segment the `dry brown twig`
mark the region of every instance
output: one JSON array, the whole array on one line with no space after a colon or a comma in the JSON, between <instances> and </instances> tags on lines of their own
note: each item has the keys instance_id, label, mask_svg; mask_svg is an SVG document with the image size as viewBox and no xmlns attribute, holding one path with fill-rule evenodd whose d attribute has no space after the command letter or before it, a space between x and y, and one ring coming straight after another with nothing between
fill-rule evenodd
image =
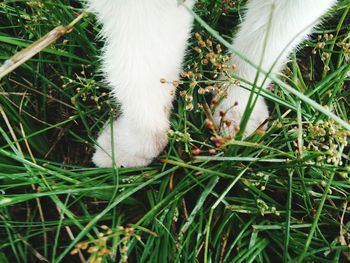
<instances>
[{"instance_id":1,"label":"dry brown twig","mask_svg":"<svg viewBox=\"0 0 350 263\"><path fill-rule=\"evenodd\" d=\"M26 48L22 50L9 59L5 61L3 65L0 68L0 80L5 76L33 57L37 54L44 49L49 46L61 37L66 34L70 32L73 28L87 13L82 13L67 26L58 26L43 37Z\"/></svg>"}]
</instances>

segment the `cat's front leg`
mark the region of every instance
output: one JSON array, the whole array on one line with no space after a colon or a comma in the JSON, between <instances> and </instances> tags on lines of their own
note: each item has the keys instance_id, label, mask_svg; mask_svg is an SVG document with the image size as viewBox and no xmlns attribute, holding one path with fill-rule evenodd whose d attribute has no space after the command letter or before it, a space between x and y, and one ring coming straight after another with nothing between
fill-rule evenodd
<instances>
[{"instance_id":1,"label":"cat's front leg","mask_svg":"<svg viewBox=\"0 0 350 263\"><path fill-rule=\"evenodd\" d=\"M103 58L105 75L112 88L112 94L121 104L121 116L113 124L113 134L109 125L104 129L97 140L96 151L93 157L93 162L100 167L111 167L114 161L117 166L135 167L148 165L163 150L167 143L167 132L169 128L169 115L171 110L175 87L170 83L178 79L192 23L192 17L184 7L180 5L174 0L130 0L126 1L118 0L90 0L91 8L103 24L103 34L106 39L106 44ZM162 83L164 77L169 83Z\"/></svg>"},{"instance_id":2,"label":"cat's front leg","mask_svg":"<svg viewBox=\"0 0 350 263\"><path fill-rule=\"evenodd\" d=\"M264 72L269 72L271 69L271 74L278 75L291 51L310 33L312 28L319 22L319 18L337 1L334 0L249 0L247 4L247 11L243 22L233 42L233 48L248 59L257 66L260 65ZM231 135L235 134L238 129L236 128L241 122L243 114L246 108L250 92L238 86L231 85L228 89L228 95L217 108L214 117L217 124L221 124L224 117L232 125L223 127L223 134L231 133ZM257 69L235 54L231 56L231 62L236 65L237 71L235 74L253 84L256 80L257 91L259 87L265 88L269 85L270 81L265 81L265 76L262 72L257 77ZM245 136L249 135L265 122L269 116L267 107L263 98L258 98L256 105L253 109L245 131Z\"/></svg>"}]
</instances>

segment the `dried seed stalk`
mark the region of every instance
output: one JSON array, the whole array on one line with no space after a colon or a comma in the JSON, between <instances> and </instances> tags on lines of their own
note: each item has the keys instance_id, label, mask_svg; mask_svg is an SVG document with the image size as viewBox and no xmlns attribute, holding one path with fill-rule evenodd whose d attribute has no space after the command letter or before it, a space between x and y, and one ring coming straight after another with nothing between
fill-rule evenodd
<instances>
[{"instance_id":1,"label":"dried seed stalk","mask_svg":"<svg viewBox=\"0 0 350 263\"><path fill-rule=\"evenodd\" d=\"M211 110L209 106L206 102L204 102L200 105L202 105L203 109L204 112L207 118L207 119L211 121L213 126L212 127L211 129L214 135L218 135L219 130L216 124L215 123Z\"/></svg>"},{"instance_id":2,"label":"dried seed stalk","mask_svg":"<svg viewBox=\"0 0 350 263\"><path fill-rule=\"evenodd\" d=\"M30 59L44 49L49 46L61 37L66 34L70 32L77 22L78 23L85 15L85 13L82 13L67 26L58 26L43 37L26 48L22 50L16 54L11 58L5 61L3 65L0 68L0 80L5 76L11 72Z\"/></svg>"}]
</instances>

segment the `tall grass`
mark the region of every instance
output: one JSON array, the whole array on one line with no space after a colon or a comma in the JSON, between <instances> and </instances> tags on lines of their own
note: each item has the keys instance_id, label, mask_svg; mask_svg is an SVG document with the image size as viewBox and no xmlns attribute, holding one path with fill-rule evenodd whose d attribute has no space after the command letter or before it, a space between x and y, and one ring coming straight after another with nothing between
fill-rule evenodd
<instances>
[{"instance_id":1,"label":"tall grass","mask_svg":"<svg viewBox=\"0 0 350 263\"><path fill-rule=\"evenodd\" d=\"M350 178L348 136L350 49L349 1L341 1L333 11L331 16L291 59L280 81L276 80L273 89L261 92L270 105L271 117L267 131L259 131L245 140L230 140L218 145L214 132L206 127L208 112L205 102L210 103L210 89L222 86L222 81L215 78L224 63L225 43L229 40L242 16L245 1L218 1L200 0L196 8L197 19L185 63L179 94L171 120L172 129L167 149L151 166L137 169L106 169L94 168L90 161L95 138L105 122L116 115L119 106L108 97L108 91L98 70L100 64L99 55L103 43L95 38L100 30L92 15L87 16L68 34L0 81L0 262L192 262L337 262L350 260L349 247L349 204ZM0 62L4 61L57 26L69 24L82 11L80 2L72 0L41 1L37 0L13 1L0 2ZM203 62L203 57L212 51L220 63ZM212 43L198 53L199 40ZM228 81L233 81L232 76L227 76Z\"/></svg>"}]
</instances>

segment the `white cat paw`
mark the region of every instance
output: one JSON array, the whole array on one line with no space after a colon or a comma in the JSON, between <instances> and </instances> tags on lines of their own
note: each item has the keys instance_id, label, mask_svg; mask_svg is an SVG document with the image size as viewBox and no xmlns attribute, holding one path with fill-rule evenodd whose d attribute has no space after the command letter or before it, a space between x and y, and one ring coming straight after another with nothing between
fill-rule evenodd
<instances>
[{"instance_id":1,"label":"white cat paw","mask_svg":"<svg viewBox=\"0 0 350 263\"><path fill-rule=\"evenodd\" d=\"M93 163L98 167L103 167L108 168L113 166L113 156L114 158L114 162L116 166L131 167L141 167L149 165L153 159L157 157L165 147L167 143L167 136L166 132L156 132L139 129L135 127L124 118L122 117L113 122L113 143L112 140L112 132L111 125L106 126L98 138L95 152L92 159Z\"/></svg>"},{"instance_id":2,"label":"white cat paw","mask_svg":"<svg viewBox=\"0 0 350 263\"><path fill-rule=\"evenodd\" d=\"M234 94L237 96L232 96L225 99L219 104L215 110L214 115L214 121L218 128L221 135L225 136L234 137L240 130L240 125L243 115L245 111L249 94L241 97ZM243 135L244 138L254 133L258 128L265 129L266 127L266 123L269 117L269 112L266 103L263 98L258 98L257 102L251 114Z\"/></svg>"}]
</instances>

